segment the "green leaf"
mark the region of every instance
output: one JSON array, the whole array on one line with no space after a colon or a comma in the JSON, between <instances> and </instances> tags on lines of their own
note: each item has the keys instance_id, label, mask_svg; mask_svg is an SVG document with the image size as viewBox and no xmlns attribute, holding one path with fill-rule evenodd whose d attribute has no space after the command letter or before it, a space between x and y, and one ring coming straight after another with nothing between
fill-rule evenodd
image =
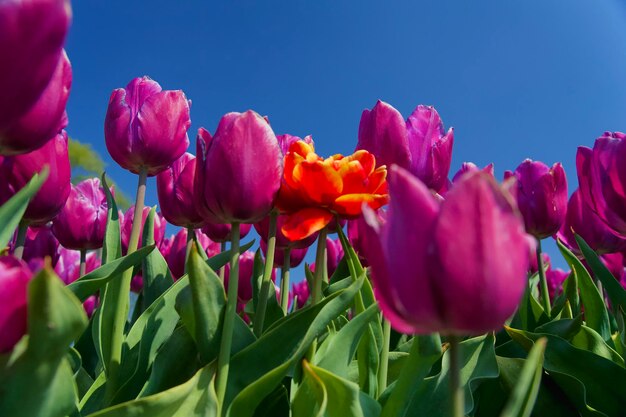
<instances>
[{"instance_id":1,"label":"green leaf","mask_svg":"<svg viewBox=\"0 0 626 417\"><path fill-rule=\"evenodd\" d=\"M599 333L605 341L610 340L611 335L609 317L604 300L594 283L588 272L579 259L566 247L559 241L557 241L558 247L566 261L570 266L577 279L580 290L580 294L585 310L585 318L588 325Z\"/></svg>"},{"instance_id":2,"label":"green leaf","mask_svg":"<svg viewBox=\"0 0 626 417\"><path fill-rule=\"evenodd\" d=\"M35 174L31 180L20 190L14 195L4 204L0 208L0 251L6 247L11 239L23 216L28 206L29 201L37 192L41 187L48 176L49 169L46 165L39 174Z\"/></svg>"},{"instance_id":3,"label":"green leaf","mask_svg":"<svg viewBox=\"0 0 626 417\"><path fill-rule=\"evenodd\" d=\"M67 286L83 303L89 297L94 294L106 284L115 278L120 276L123 271L138 265L148 256L154 252L158 252L153 245L144 247L129 255L120 258L114 259L89 273L81 277Z\"/></svg>"},{"instance_id":4,"label":"green leaf","mask_svg":"<svg viewBox=\"0 0 626 417\"><path fill-rule=\"evenodd\" d=\"M384 394L390 393L383 406L381 417L401 417L406 416L413 397L422 389L425 383L424 379L430 371L434 363L440 359L442 354L440 338L438 334L423 336L417 336L413 338L408 358L406 364L397 381L392 385L388 387Z\"/></svg>"},{"instance_id":5,"label":"green leaf","mask_svg":"<svg viewBox=\"0 0 626 417\"><path fill-rule=\"evenodd\" d=\"M626 291L618 281L599 258L597 254L592 250L580 236L575 235L576 240L584 256L595 275L601 282L613 306L621 306L622 309L626 310Z\"/></svg>"},{"instance_id":6,"label":"green leaf","mask_svg":"<svg viewBox=\"0 0 626 417\"><path fill-rule=\"evenodd\" d=\"M381 410L380 404L372 398L361 392L358 385L339 377L328 371L311 364L304 360L303 364L304 378L303 383L296 393L293 403L293 411L296 416L317 416L340 417L348 416L355 417L378 417Z\"/></svg>"},{"instance_id":7,"label":"green leaf","mask_svg":"<svg viewBox=\"0 0 626 417\"><path fill-rule=\"evenodd\" d=\"M329 335L320 347L314 359L314 364L331 372L343 378L347 378L349 366L353 358L360 340L368 325L372 320L376 319L379 311L377 305L373 305L357 316L350 321L338 333Z\"/></svg>"},{"instance_id":8,"label":"green leaf","mask_svg":"<svg viewBox=\"0 0 626 417\"><path fill-rule=\"evenodd\" d=\"M524 364L518 381L504 409L501 414L501 417L530 417L539 391L543 369L543 357L546 347L546 339L538 339L529 353L528 357Z\"/></svg>"},{"instance_id":9,"label":"green leaf","mask_svg":"<svg viewBox=\"0 0 626 417\"><path fill-rule=\"evenodd\" d=\"M532 333L510 328L505 328L509 335L527 351L531 349L535 341L543 337L547 337L547 346L544 358L544 368L583 415L598 415L596 410L610 416L619 416L626 407L626 384L616 384L615 381L626 381L626 370L610 360L585 350L577 348L562 338L553 335Z\"/></svg>"},{"instance_id":10,"label":"green leaf","mask_svg":"<svg viewBox=\"0 0 626 417\"><path fill-rule=\"evenodd\" d=\"M255 342L232 357L224 407L228 407L228 415L234 417L245 417L253 415L257 407L282 381L287 374L305 354L314 340L324 333L328 324L346 310L360 289L365 278L363 274L351 286L324 299L318 304L304 308L287 316L278 322Z\"/></svg>"},{"instance_id":11,"label":"green leaf","mask_svg":"<svg viewBox=\"0 0 626 417\"><path fill-rule=\"evenodd\" d=\"M29 283L28 294L28 335L14 351L12 359L0 368L0 415L27 417L59 417L67 415L75 409L77 389L74 380L74 373L68 359L70 344L80 336L87 324L87 319L81 304L50 269L45 268Z\"/></svg>"},{"instance_id":12,"label":"green leaf","mask_svg":"<svg viewBox=\"0 0 626 417\"><path fill-rule=\"evenodd\" d=\"M215 417L219 416L218 404L213 383L214 377L214 371L211 366L206 366L200 370L188 381L183 384L159 393L117 405L89 415L88 417L142 417L146 416L155 417Z\"/></svg>"},{"instance_id":13,"label":"green leaf","mask_svg":"<svg viewBox=\"0 0 626 417\"><path fill-rule=\"evenodd\" d=\"M172 285L174 281L165 260L159 250L154 250L144 258L142 266L143 287L142 292L142 311L146 309L162 294ZM156 213L156 207L152 207L146 219L142 236L143 241L141 246L147 247L155 244L154 235L154 220Z\"/></svg>"},{"instance_id":14,"label":"green leaf","mask_svg":"<svg viewBox=\"0 0 626 417\"><path fill-rule=\"evenodd\" d=\"M484 336L468 339L460 343L461 382L465 389L465 413L470 414L474 408L474 400L473 393L479 386L482 381L489 379L497 378L499 373L494 348L495 337L490 334ZM442 362L441 371L438 375L426 378L424 383L413 398L407 415L426 416L446 416L450 415L449 404L449 354L445 351Z\"/></svg>"}]
</instances>

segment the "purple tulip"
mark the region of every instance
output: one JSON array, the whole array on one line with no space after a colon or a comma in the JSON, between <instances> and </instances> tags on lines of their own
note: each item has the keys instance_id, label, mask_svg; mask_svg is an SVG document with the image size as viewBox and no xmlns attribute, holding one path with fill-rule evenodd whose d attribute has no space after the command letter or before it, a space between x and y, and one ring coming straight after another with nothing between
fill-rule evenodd
<instances>
[{"instance_id":1,"label":"purple tulip","mask_svg":"<svg viewBox=\"0 0 626 417\"><path fill-rule=\"evenodd\" d=\"M196 229L201 227L206 223L197 211L194 202L194 185L196 169L196 157L189 153L185 153L179 158L163 171L157 175L157 189L160 208L164 217L168 222L177 226Z\"/></svg>"},{"instance_id":2,"label":"purple tulip","mask_svg":"<svg viewBox=\"0 0 626 417\"><path fill-rule=\"evenodd\" d=\"M31 271L25 263L11 256L2 256L0 259L0 353L9 352L27 331L27 292L28 284L32 276Z\"/></svg>"},{"instance_id":3,"label":"purple tulip","mask_svg":"<svg viewBox=\"0 0 626 417\"><path fill-rule=\"evenodd\" d=\"M334 239L326 238L326 244L327 272L330 277L335 272L341 260L344 256L343 248L339 239L332 240ZM316 267L315 261L310 265L310 269L314 274Z\"/></svg>"},{"instance_id":4,"label":"purple tulip","mask_svg":"<svg viewBox=\"0 0 626 417\"><path fill-rule=\"evenodd\" d=\"M187 247L187 229L181 228L169 241L167 253L164 256L175 280L179 279L185 272L185 267ZM196 235L199 243L209 258L216 255L220 252L220 246L218 243L214 242L202 233L196 231Z\"/></svg>"},{"instance_id":5,"label":"purple tulip","mask_svg":"<svg viewBox=\"0 0 626 417\"><path fill-rule=\"evenodd\" d=\"M528 271L532 274L537 273L539 269L538 266L537 258L535 250L535 247L531 247L529 254L529 266ZM541 256L542 258L542 264L544 268L551 266L551 261L550 257L547 252L542 252Z\"/></svg>"},{"instance_id":6,"label":"purple tulip","mask_svg":"<svg viewBox=\"0 0 626 417\"><path fill-rule=\"evenodd\" d=\"M434 107L430 106L419 105L404 123L402 116L396 109L384 102L378 101L374 108L363 112L359 128L359 139L356 149L364 149L374 154L379 165L388 165L395 164L410 171L419 178L430 188L438 192L443 192L447 185L454 137L452 128L445 132L442 121Z\"/></svg>"},{"instance_id":7,"label":"purple tulip","mask_svg":"<svg viewBox=\"0 0 626 417\"><path fill-rule=\"evenodd\" d=\"M253 290L252 283L254 264L255 252L247 251L240 255L239 260L239 274L238 297L239 304L244 304L251 300L253 296ZM227 263L225 270L224 287L228 289L228 281L230 277L230 265ZM271 278L275 282L275 274L273 270Z\"/></svg>"},{"instance_id":8,"label":"purple tulip","mask_svg":"<svg viewBox=\"0 0 626 417\"><path fill-rule=\"evenodd\" d=\"M348 221L347 228L347 236L350 243L357 254L358 255L362 265L366 267L370 265L365 256L365 249L366 241L368 238L368 227L363 216L356 219ZM375 211L379 223L383 223L386 218L386 211L380 209Z\"/></svg>"},{"instance_id":9,"label":"purple tulip","mask_svg":"<svg viewBox=\"0 0 626 417\"><path fill-rule=\"evenodd\" d=\"M288 134L276 135L282 154L284 155L287 154L291 145L295 142L299 141L303 141L308 144L313 144L312 136L309 135L302 139L302 138Z\"/></svg>"},{"instance_id":10,"label":"purple tulip","mask_svg":"<svg viewBox=\"0 0 626 417\"><path fill-rule=\"evenodd\" d=\"M626 166L623 162L626 158L626 134L619 132L605 132L603 136L597 139L594 144L593 150L586 147L579 147L577 155L577 169L579 184L583 199L602 220L613 230L620 235L626 236Z\"/></svg>"},{"instance_id":11,"label":"purple tulip","mask_svg":"<svg viewBox=\"0 0 626 417\"><path fill-rule=\"evenodd\" d=\"M231 241L231 232L232 226L229 224L224 224L206 223L204 227L200 230L212 240L212 241L221 243ZM240 226L240 239L245 237L250 231L253 225L247 224L242 223Z\"/></svg>"},{"instance_id":12,"label":"purple tulip","mask_svg":"<svg viewBox=\"0 0 626 417\"><path fill-rule=\"evenodd\" d=\"M244 113L229 113L222 117L213 139L205 129L199 129L197 143L196 202L198 210L206 220L215 223L253 223L259 221L269 214L273 207L280 186L283 173L283 156L276 137L267 121L251 110Z\"/></svg>"},{"instance_id":13,"label":"purple tulip","mask_svg":"<svg viewBox=\"0 0 626 417\"><path fill-rule=\"evenodd\" d=\"M515 192L518 205L524 219L526 230L538 239L542 239L557 233L565 219L567 208L567 179L561 163L555 163L551 168L541 162L527 159L518 166L514 172L506 171L504 178L516 177L517 183Z\"/></svg>"},{"instance_id":14,"label":"purple tulip","mask_svg":"<svg viewBox=\"0 0 626 417\"><path fill-rule=\"evenodd\" d=\"M401 114L392 106L382 101L378 100L375 106L370 110L366 109L362 112L358 134L358 141L356 149L364 149L374 154L376 158L377 165L384 165L389 166L394 163L408 170L411 166L411 162L412 158L406 124Z\"/></svg>"},{"instance_id":15,"label":"purple tulip","mask_svg":"<svg viewBox=\"0 0 626 417\"><path fill-rule=\"evenodd\" d=\"M618 252L626 249L626 239L620 237L614 234L611 230L586 203L583 199L581 191L577 188L571 196L568 203L565 221L557 235L575 254L581 254L573 233L580 235L591 248L599 254Z\"/></svg>"},{"instance_id":16,"label":"purple tulip","mask_svg":"<svg viewBox=\"0 0 626 417\"><path fill-rule=\"evenodd\" d=\"M80 252L76 250L72 250L61 247L60 252L59 260L54 269L56 273L66 285L68 285L80 278ZM86 273L91 272L101 266L101 261L95 252L89 252L86 257Z\"/></svg>"},{"instance_id":17,"label":"purple tulip","mask_svg":"<svg viewBox=\"0 0 626 417\"><path fill-rule=\"evenodd\" d=\"M549 295L552 300L554 300L556 296L560 294L562 290L562 285L569 275L571 271L565 271L561 269L553 269L549 268L546 272L546 280L547 282Z\"/></svg>"},{"instance_id":18,"label":"purple tulip","mask_svg":"<svg viewBox=\"0 0 626 417\"><path fill-rule=\"evenodd\" d=\"M63 131L40 148L29 153L7 157L0 156L0 182L0 205L4 203L28 183L35 174L40 172L45 165L49 167L48 177L38 192L30 201L23 219L33 225L39 225L44 224L53 219L63 208L70 192L71 187L70 178L71 170L68 152L68 142L66 133Z\"/></svg>"},{"instance_id":19,"label":"purple tulip","mask_svg":"<svg viewBox=\"0 0 626 417\"><path fill-rule=\"evenodd\" d=\"M464 162L459 169L453 176L452 182L458 181L463 174L474 172L481 171L488 173L494 177L494 163L489 164L482 169L478 167L478 166L471 162Z\"/></svg>"},{"instance_id":20,"label":"purple tulip","mask_svg":"<svg viewBox=\"0 0 626 417\"><path fill-rule=\"evenodd\" d=\"M619 281L624 273L624 264L626 259L623 253L617 252L618 253L605 254L599 257L601 260L614 277ZM591 271L591 267L587 269Z\"/></svg>"},{"instance_id":21,"label":"purple tulip","mask_svg":"<svg viewBox=\"0 0 626 417\"><path fill-rule=\"evenodd\" d=\"M96 249L102 247L104 238L107 220L107 208L106 195L98 177L82 181L71 189L70 194L64 207L53 221L52 230L59 241L65 248L78 250L83 249Z\"/></svg>"},{"instance_id":22,"label":"purple tulip","mask_svg":"<svg viewBox=\"0 0 626 417\"><path fill-rule=\"evenodd\" d=\"M120 213L120 225L122 250L124 254L127 252L134 216L134 204L123 214ZM161 214L158 211L154 217L154 241L156 246L159 247L164 239L166 224L165 220ZM143 207L141 227L139 238L139 247L141 247L141 243L143 240L143 231L146 219L151 209L150 207Z\"/></svg>"},{"instance_id":23,"label":"purple tulip","mask_svg":"<svg viewBox=\"0 0 626 417\"><path fill-rule=\"evenodd\" d=\"M22 259L23 260L30 265L33 262L41 261L39 267L35 268L31 268L32 270L39 269L43 264L43 259L49 257L51 261L51 265L54 267L57 263L59 259L59 243L48 224L43 226L29 227L26 232L24 244L24 249Z\"/></svg>"},{"instance_id":24,"label":"purple tulip","mask_svg":"<svg viewBox=\"0 0 626 417\"><path fill-rule=\"evenodd\" d=\"M112 157L120 166L136 174L145 169L148 176L153 176L161 172L184 154L189 145L187 131L191 123L190 116L190 103L181 90L171 91L163 91L158 83L145 76L133 79L124 89L115 89L110 98L105 121L105 140L107 148Z\"/></svg>"},{"instance_id":25,"label":"purple tulip","mask_svg":"<svg viewBox=\"0 0 626 417\"><path fill-rule=\"evenodd\" d=\"M18 119L4 127L0 127L0 154L11 155L26 153L39 148L67 126L67 116L64 111L69 96L72 79L72 72L69 60L65 52L63 52L51 80L36 102Z\"/></svg>"},{"instance_id":26,"label":"purple tulip","mask_svg":"<svg viewBox=\"0 0 626 417\"><path fill-rule=\"evenodd\" d=\"M293 299L297 297L297 308L299 309L303 307L307 302L310 296L310 292L307 281L305 280L298 282L292 286L292 290L289 295L289 305L292 305Z\"/></svg>"},{"instance_id":27,"label":"purple tulip","mask_svg":"<svg viewBox=\"0 0 626 417\"><path fill-rule=\"evenodd\" d=\"M48 84L58 64L62 53L62 49L71 19L71 8L68 0L15 0L11 1L0 1L0 55L3 63L0 68L0 133L33 106ZM4 142L0 138L0 153L4 152ZM50 139L51 135L44 140Z\"/></svg>"},{"instance_id":28,"label":"purple tulip","mask_svg":"<svg viewBox=\"0 0 626 417\"><path fill-rule=\"evenodd\" d=\"M290 249L290 255L289 259L290 263L290 268L294 268L300 265L304 259L308 251L308 247L303 248L296 248ZM285 253L287 249L282 249L277 247L274 256L274 262L273 264L275 268L282 268L284 265L285 257ZM266 256L267 252L267 244L264 240L260 240L260 247L264 256Z\"/></svg>"},{"instance_id":29,"label":"purple tulip","mask_svg":"<svg viewBox=\"0 0 626 417\"><path fill-rule=\"evenodd\" d=\"M364 210L372 238L367 240L366 254L371 263L375 293L384 315L398 331L409 333L478 334L499 329L516 308L525 289L529 252L529 240L524 230L523 224L510 195L496 183L492 176L481 172L466 175L451 188L445 201L439 202L422 182L401 167L391 166L389 182L391 200L386 223L381 225L372 210Z\"/></svg>"}]
</instances>

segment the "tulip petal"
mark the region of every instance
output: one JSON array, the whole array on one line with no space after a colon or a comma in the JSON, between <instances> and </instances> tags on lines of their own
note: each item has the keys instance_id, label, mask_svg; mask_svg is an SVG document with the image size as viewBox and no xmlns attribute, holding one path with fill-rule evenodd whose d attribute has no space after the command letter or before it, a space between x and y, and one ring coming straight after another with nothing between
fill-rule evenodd
<instances>
[{"instance_id":1,"label":"tulip petal","mask_svg":"<svg viewBox=\"0 0 626 417\"><path fill-rule=\"evenodd\" d=\"M327 210L319 208L306 208L289 215L286 220L281 229L281 231L286 238L292 241L297 241L306 238L319 231L329 224L333 218L333 214Z\"/></svg>"},{"instance_id":2,"label":"tulip petal","mask_svg":"<svg viewBox=\"0 0 626 417\"><path fill-rule=\"evenodd\" d=\"M349 194L343 195L336 199L333 205L333 209L343 216L350 217L358 217L361 213L363 203L366 203L371 209L377 209L383 206L389 202L389 196L377 194L360 193L358 194Z\"/></svg>"}]
</instances>

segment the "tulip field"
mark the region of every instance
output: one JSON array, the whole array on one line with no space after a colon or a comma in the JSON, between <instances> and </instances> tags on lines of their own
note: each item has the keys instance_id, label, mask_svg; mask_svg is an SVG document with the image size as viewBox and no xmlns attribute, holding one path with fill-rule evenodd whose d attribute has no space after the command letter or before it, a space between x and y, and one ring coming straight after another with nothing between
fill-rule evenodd
<instances>
[{"instance_id":1,"label":"tulip field","mask_svg":"<svg viewBox=\"0 0 626 417\"><path fill-rule=\"evenodd\" d=\"M66 110L73 70L64 47L72 16L69 0L0 0L0 55L7 58L0 67L0 313L0 416L30 417L310 417L393 417L626 416L626 133L604 132L578 148L575 162L578 185L568 184L563 164L526 159L497 179L492 165L452 164L454 133L433 106L417 105L408 118L383 100L362 112L353 154L319 155L313 138L275 133L269 119L252 110L226 113L216 125L191 132L191 103L182 90L167 90L149 76L139 76L111 92L103 122L105 147L116 165L136 175L136 194L130 209L120 210L118 192L107 175L71 182ZM554 239L567 268L556 268L541 246ZM146 206L147 178L155 176L159 207ZM177 232L166 237L168 226Z\"/></svg>"}]
</instances>

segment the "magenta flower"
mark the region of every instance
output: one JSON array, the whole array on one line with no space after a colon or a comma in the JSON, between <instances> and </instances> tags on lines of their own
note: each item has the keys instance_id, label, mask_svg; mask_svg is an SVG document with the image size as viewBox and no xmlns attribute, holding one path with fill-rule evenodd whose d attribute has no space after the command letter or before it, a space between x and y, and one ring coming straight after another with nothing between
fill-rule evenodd
<instances>
[{"instance_id":1,"label":"magenta flower","mask_svg":"<svg viewBox=\"0 0 626 417\"><path fill-rule=\"evenodd\" d=\"M447 186L454 137L452 127L446 133L442 121L434 107L419 105L404 123L402 116L396 109L384 102L378 101L374 108L363 112L359 128L359 139L356 149L364 149L374 154L379 165L388 165L395 164L410 171L419 178L430 188L441 193Z\"/></svg>"},{"instance_id":2,"label":"magenta flower","mask_svg":"<svg viewBox=\"0 0 626 417\"><path fill-rule=\"evenodd\" d=\"M105 233L107 218L107 207L106 196L98 178L91 178L83 181L71 188L70 194L64 207L54 220L51 229L59 241L65 248L78 250L83 249L96 249L102 247Z\"/></svg>"},{"instance_id":3,"label":"magenta flower","mask_svg":"<svg viewBox=\"0 0 626 417\"><path fill-rule=\"evenodd\" d=\"M293 299L297 297L297 307L298 309L302 308L306 304L308 300L310 295L310 291L306 280L303 280L293 285L292 289L289 295L289 304L293 303Z\"/></svg>"},{"instance_id":4,"label":"magenta flower","mask_svg":"<svg viewBox=\"0 0 626 417\"><path fill-rule=\"evenodd\" d=\"M134 204L124 214L120 213L120 225L122 250L124 254L127 252L132 226L134 215ZM154 217L154 238L155 244L158 248L164 240L166 224L165 220L161 214L158 211ZM139 247L141 247L141 243L143 240L143 231L146 219L151 209L150 207L143 207L141 229L139 237Z\"/></svg>"},{"instance_id":5,"label":"magenta flower","mask_svg":"<svg viewBox=\"0 0 626 417\"><path fill-rule=\"evenodd\" d=\"M578 245L574 237L574 233L580 235L591 248L599 254L618 252L626 249L626 239L616 235L584 201L581 191L577 188L571 196L568 203L565 221L557 235L575 254L581 254Z\"/></svg>"},{"instance_id":6,"label":"magenta flower","mask_svg":"<svg viewBox=\"0 0 626 417\"><path fill-rule=\"evenodd\" d=\"M366 246L367 257L370 261L375 292L383 313L394 328L401 332L422 334L436 332L447 334L478 334L499 329L517 307L527 282L526 271L528 267L529 243L523 224L510 195L489 175L481 172L465 175L448 191L446 201L439 202L422 182L401 167L391 166L389 182L391 200L386 223L380 224L371 210L365 210L365 216L372 234Z\"/></svg>"},{"instance_id":7,"label":"magenta flower","mask_svg":"<svg viewBox=\"0 0 626 417\"><path fill-rule=\"evenodd\" d=\"M57 67L62 53L62 49L71 19L71 8L68 0L15 0L0 2L0 55L2 63L0 70L0 132L19 118L33 106L47 86ZM4 141L0 138L0 154L4 153ZM58 132L53 132L46 140Z\"/></svg>"},{"instance_id":8,"label":"magenta flower","mask_svg":"<svg viewBox=\"0 0 626 417\"><path fill-rule=\"evenodd\" d=\"M240 305L244 305L253 298L253 288L252 283L255 252L247 251L240 255L239 260L239 272L238 295L238 300ZM224 288L228 288L228 281L230 277L230 266L228 263L225 269ZM271 278L275 282L275 273L273 270Z\"/></svg>"},{"instance_id":9,"label":"magenta flower","mask_svg":"<svg viewBox=\"0 0 626 417\"><path fill-rule=\"evenodd\" d=\"M553 269L549 268L546 272L546 279L548 286L548 290L550 298L554 300L556 296L562 292L562 285L569 275L571 271L565 271L561 269Z\"/></svg>"},{"instance_id":10,"label":"magenta flower","mask_svg":"<svg viewBox=\"0 0 626 417\"><path fill-rule=\"evenodd\" d=\"M626 236L626 165L622 162L626 160L626 134L619 132L606 132L595 141L593 150L586 147L579 146L577 156L577 170L580 189L583 199L602 220L613 230L622 236Z\"/></svg>"},{"instance_id":11,"label":"magenta flower","mask_svg":"<svg viewBox=\"0 0 626 417\"><path fill-rule=\"evenodd\" d=\"M516 177L517 183L515 192L519 209L523 216L527 232L539 239L542 239L555 234L560 228L565 219L567 208L567 179L561 163L555 163L551 168L541 162L527 159L518 166L514 172L506 171L504 178Z\"/></svg>"},{"instance_id":12,"label":"magenta flower","mask_svg":"<svg viewBox=\"0 0 626 417\"><path fill-rule=\"evenodd\" d=\"M231 240L231 232L232 226L229 224L223 224L207 223L202 227L201 231L211 239L215 242L221 242L219 243L227 242ZM242 223L240 226L240 239L245 237L250 231L253 225L247 224Z\"/></svg>"},{"instance_id":13,"label":"magenta flower","mask_svg":"<svg viewBox=\"0 0 626 417\"><path fill-rule=\"evenodd\" d=\"M287 154L291 145L295 142L299 141L303 141L308 144L313 144L312 136L309 135L302 139L300 137L288 134L284 134L280 135L276 135L279 144L282 154L285 155Z\"/></svg>"},{"instance_id":14,"label":"magenta flower","mask_svg":"<svg viewBox=\"0 0 626 417\"><path fill-rule=\"evenodd\" d=\"M4 128L0 128L0 154L9 155L21 154L38 149L67 126L67 116L64 111L69 96L72 79L71 65L65 52L63 52L52 78L37 100L20 118L9 124Z\"/></svg>"},{"instance_id":15,"label":"magenta flower","mask_svg":"<svg viewBox=\"0 0 626 417\"><path fill-rule=\"evenodd\" d=\"M67 134L63 131L40 148L29 153L14 156L0 157L0 183L0 205L4 203L28 183L35 174L41 172L44 166L48 166L49 170L48 177L41 188L29 203L23 219L33 225L39 225L44 224L53 219L63 208L69 195L71 187L70 180L71 169L69 159Z\"/></svg>"},{"instance_id":16,"label":"magenta flower","mask_svg":"<svg viewBox=\"0 0 626 417\"><path fill-rule=\"evenodd\" d=\"M25 263L11 256L2 256L0 259L0 353L9 352L27 331L27 290L29 281L32 277L32 273Z\"/></svg>"},{"instance_id":17,"label":"magenta flower","mask_svg":"<svg viewBox=\"0 0 626 417\"><path fill-rule=\"evenodd\" d=\"M531 274L537 273L539 269L538 268L537 255L536 257L535 247L531 247L529 254L529 267L528 269ZM544 267L550 267L551 263L550 257L547 252L542 252L541 256L542 258L542 263Z\"/></svg>"},{"instance_id":18,"label":"magenta flower","mask_svg":"<svg viewBox=\"0 0 626 417\"><path fill-rule=\"evenodd\" d=\"M453 176L452 182L458 181L463 174L474 172L481 171L488 173L494 177L494 163L489 164L482 169L478 167L478 166L471 162L464 162L459 169Z\"/></svg>"},{"instance_id":19,"label":"magenta flower","mask_svg":"<svg viewBox=\"0 0 626 417\"><path fill-rule=\"evenodd\" d=\"M202 218L196 209L194 201L194 182L196 170L196 159L191 153L185 153L179 158L163 171L157 175L157 189L160 208L165 219L170 223L178 226L196 229L202 227L206 223Z\"/></svg>"},{"instance_id":20,"label":"magenta flower","mask_svg":"<svg viewBox=\"0 0 626 417\"><path fill-rule=\"evenodd\" d=\"M199 129L197 141L196 203L198 210L205 219L214 223L254 223L264 218L272 210L280 185L283 172L283 160L282 153L275 135L267 121L256 113L250 110L244 113L229 113L222 117L213 139L205 129Z\"/></svg>"},{"instance_id":21,"label":"magenta flower","mask_svg":"<svg viewBox=\"0 0 626 417\"><path fill-rule=\"evenodd\" d=\"M72 250L61 247L60 252L59 260L54 268L56 273L66 285L70 284L80 278L80 252L76 250ZM95 252L89 252L86 257L86 273L91 272L101 266L101 261Z\"/></svg>"},{"instance_id":22,"label":"magenta flower","mask_svg":"<svg viewBox=\"0 0 626 417\"><path fill-rule=\"evenodd\" d=\"M43 265L43 259L50 256L51 264L53 267L57 264L59 257L59 243L48 224L42 226L28 227L25 237L22 260L29 264L40 261L42 267ZM32 269L32 270L39 269L39 268Z\"/></svg>"},{"instance_id":23,"label":"magenta flower","mask_svg":"<svg viewBox=\"0 0 626 417\"><path fill-rule=\"evenodd\" d=\"M175 280L179 279L185 272L185 267L188 229L182 228L173 237L169 239L170 244L168 245L167 252L164 256ZM209 258L216 255L220 252L220 246L218 243L214 242L202 233L196 230L196 235L199 243Z\"/></svg>"},{"instance_id":24,"label":"magenta flower","mask_svg":"<svg viewBox=\"0 0 626 417\"><path fill-rule=\"evenodd\" d=\"M125 88L115 89L110 98L105 121L105 139L107 148L112 157L120 166L136 174L145 169L148 176L153 176L164 170L181 156L189 146L187 131L191 123L190 116L190 103L181 90L164 92L158 83L145 76L133 79Z\"/></svg>"},{"instance_id":25,"label":"magenta flower","mask_svg":"<svg viewBox=\"0 0 626 417\"><path fill-rule=\"evenodd\" d=\"M304 259L308 251L308 247L303 248L296 248L290 249L290 255L289 260L290 264L290 268L294 268L300 265ZM274 256L274 262L273 264L275 268L281 268L284 266L285 256L286 249L276 248ZM267 244L264 240L260 240L260 247L264 256L268 255L267 254Z\"/></svg>"},{"instance_id":26,"label":"magenta flower","mask_svg":"<svg viewBox=\"0 0 626 417\"><path fill-rule=\"evenodd\" d=\"M363 216L356 219L348 221L347 226L347 236L351 245L359 257L362 265L366 267L371 265L365 256L366 249L365 248L368 237L368 227ZM384 223L386 216L386 211L380 209L375 211L379 223Z\"/></svg>"}]
</instances>

